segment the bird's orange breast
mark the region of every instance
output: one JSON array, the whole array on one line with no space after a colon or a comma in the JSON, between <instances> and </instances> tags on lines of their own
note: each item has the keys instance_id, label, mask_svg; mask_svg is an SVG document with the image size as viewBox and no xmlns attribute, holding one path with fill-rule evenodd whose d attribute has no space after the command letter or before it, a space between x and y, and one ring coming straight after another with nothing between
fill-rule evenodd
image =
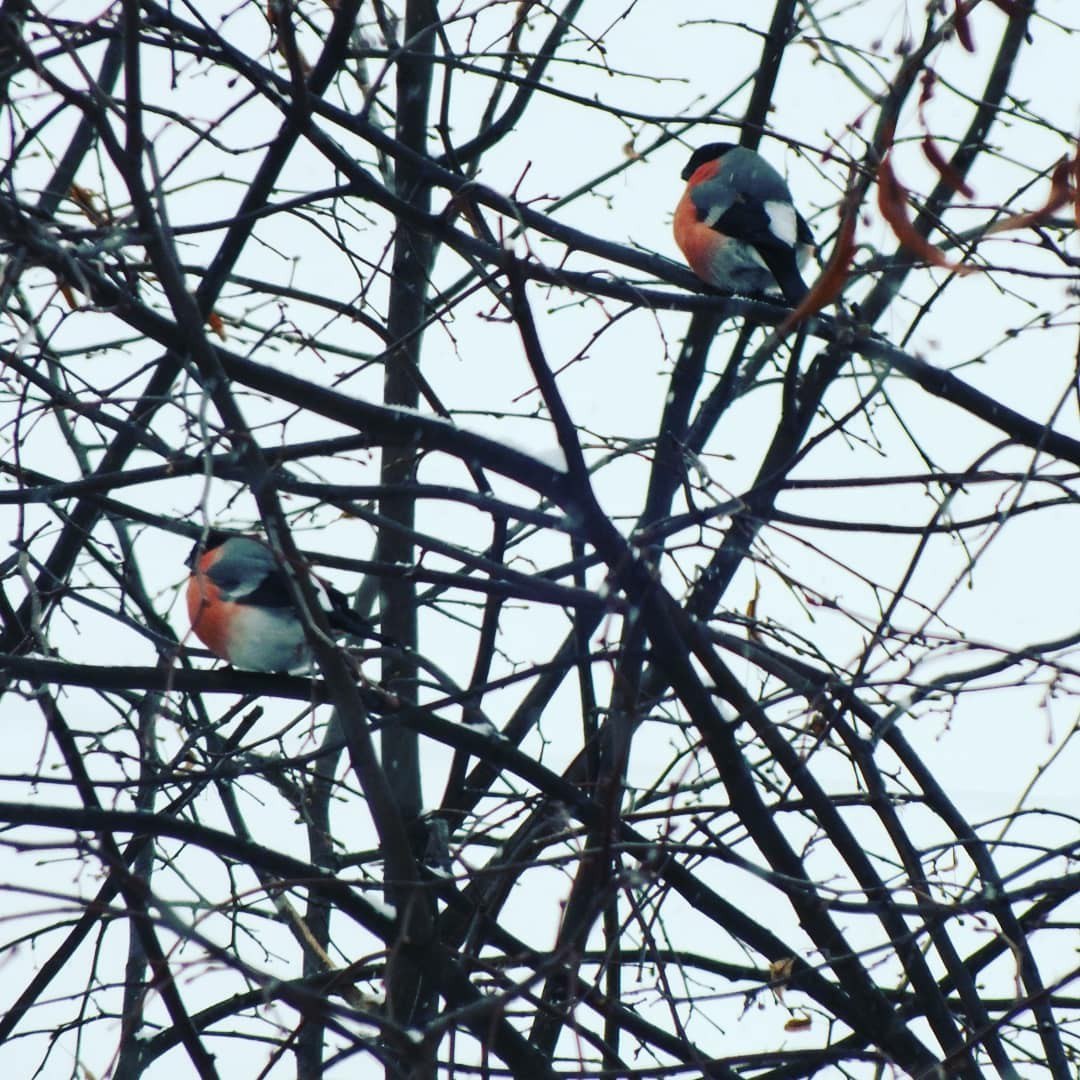
<instances>
[{"instance_id":1,"label":"bird's orange breast","mask_svg":"<svg viewBox=\"0 0 1080 1080\"><path fill-rule=\"evenodd\" d=\"M711 268L712 258L717 246L723 242L718 233L703 222L700 213L691 196L691 192L694 187L713 178L720 169L719 160L711 160L702 164L692 173L674 214L673 225L674 238L691 268L699 278L708 283L713 283L713 276Z\"/></svg>"},{"instance_id":2,"label":"bird's orange breast","mask_svg":"<svg viewBox=\"0 0 1080 1080\"><path fill-rule=\"evenodd\" d=\"M235 605L221 598L219 588L203 573L203 564L207 556L203 556L188 581L186 593L186 601L189 618L193 632L217 656L228 659L229 655L228 643L230 619Z\"/></svg>"},{"instance_id":3,"label":"bird's orange breast","mask_svg":"<svg viewBox=\"0 0 1080 1080\"><path fill-rule=\"evenodd\" d=\"M707 282L712 282L711 263L716 247L723 242L718 233L700 220L698 210L691 197L689 184L675 210L673 222L674 237L687 262L698 277Z\"/></svg>"}]
</instances>

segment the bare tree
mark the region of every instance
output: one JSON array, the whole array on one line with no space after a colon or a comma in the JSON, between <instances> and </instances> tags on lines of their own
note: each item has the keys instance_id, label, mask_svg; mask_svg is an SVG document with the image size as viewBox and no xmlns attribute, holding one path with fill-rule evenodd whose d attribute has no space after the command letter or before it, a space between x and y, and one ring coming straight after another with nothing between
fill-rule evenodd
<instances>
[{"instance_id":1,"label":"bare tree","mask_svg":"<svg viewBox=\"0 0 1080 1080\"><path fill-rule=\"evenodd\" d=\"M1076 1077L1078 1055L1076 813L1050 796L1077 768L1077 219L1076 93L1064 59L1076 12L1047 0L934 0L909 24L879 0L731 5L313 0L217 5L117 0L90 19L83 3L0 2L3 489L7 547L0 584L6 981L0 1057L13 1076L761 1077ZM667 230L690 149L713 140L756 148L786 175L819 245L807 301L722 295L675 261ZM263 535L288 583L316 662L312 676L233 670L202 650L183 613L184 556L213 527ZM334 639L315 603L311 569L349 589L379 640Z\"/></svg>"}]
</instances>

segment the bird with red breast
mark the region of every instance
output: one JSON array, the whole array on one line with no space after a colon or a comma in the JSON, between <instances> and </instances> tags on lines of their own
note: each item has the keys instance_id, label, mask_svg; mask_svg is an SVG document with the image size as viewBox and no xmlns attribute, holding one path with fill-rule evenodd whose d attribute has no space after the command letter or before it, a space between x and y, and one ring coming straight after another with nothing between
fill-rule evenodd
<instances>
[{"instance_id":1,"label":"bird with red breast","mask_svg":"<svg viewBox=\"0 0 1080 1080\"><path fill-rule=\"evenodd\" d=\"M813 237L806 220L796 211L788 185L774 168L754 150L728 143L708 143L695 151L680 175L688 183L674 214L674 236L692 270L709 286L732 294L753 295L781 292L790 306L797 307L809 292L799 270L813 248Z\"/></svg>"},{"instance_id":2,"label":"bird with red breast","mask_svg":"<svg viewBox=\"0 0 1080 1080\"><path fill-rule=\"evenodd\" d=\"M212 530L192 548L187 564L191 570L185 598L193 632L210 651L235 667L252 671L300 673L312 669L311 649L282 564L270 545L256 537ZM349 609L346 596L313 574L309 575L320 605L333 630L357 637L386 641L367 620Z\"/></svg>"}]
</instances>

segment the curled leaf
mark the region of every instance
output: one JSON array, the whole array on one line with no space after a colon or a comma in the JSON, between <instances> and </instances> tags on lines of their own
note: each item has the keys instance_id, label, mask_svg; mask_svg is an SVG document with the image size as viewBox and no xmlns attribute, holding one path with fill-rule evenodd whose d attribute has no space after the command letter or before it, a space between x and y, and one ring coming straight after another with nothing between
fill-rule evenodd
<instances>
[{"instance_id":1,"label":"curled leaf","mask_svg":"<svg viewBox=\"0 0 1080 1080\"><path fill-rule=\"evenodd\" d=\"M754 590L746 608L746 614L748 622L747 631L748 637L752 640L757 641L761 641L761 635L756 623L757 609L761 587L760 579L755 579Z\"/></svg>"},{"instance_id":2,"label":"curled leaf","mask_svg":"<svg viewBox=\"0 0 1080 1080\"><path fill-rule=\"evenodd\" d=\"M965 50L969 52L975 52L975 45L968 17L968 7L964 0L956 0L956 10L954 23L958 39Z\"/></svg>"},{"instance_id":3,"label":"curled leaf","mask_svg":"<svg viewBox=\"0 0 1080 1080\"><path fill-rule=\"evenodd\" d=\"M1073 193L1074 217L1078 228L1080 228L1080 148L1079 148L1072 162L1073 179L1072 183Z\"/></svg>"},{"instance_id":4,"label":"curled leaf","mask_svg":"<svg viewBox=\"0 0 1080 1080\"><path fill-rule=\"evenodd\" d=\"M773 990L779 990L788 982L793 971L795 962L795 957L786 957L769 963L769 970L770 979Z\"/></svg>"},{"instance_id":5,"label":"curled leaf","mask_svg":"<svg viewBox=\"0 0 1080 1080\"><path fill-rule=\"evenodd\" d=\"M103 211L98 207L94 193L78 184L73 183L69 188L68 194L72 201L81 209L83 213L95 226L103 227L109 224L110 216L107 211Z\"/></svg>"},{"instance_id":6,"label":"curled leaf","mask_svg":"<svg viewBox=\"0 0 1080 1080\"><path fill-rule=\"evenodd\" d=\"M1039 225L1067 203L1073 200L1078 223L1080 223L1080 182L1070 183L1070 172L1080 171L1080 150L1077 157L1073 159L1063 158L1055 167L1051 177L1051 189L1046 203L1039 209L1011 216L995 223L987 229L986 235Z\"/></svg>"},{"instance_id":7,"label":"curled leaf","mask_svg":"<svg viewBox=\"0 0 1080 1080\"><path fill-rule=\"evenodd\" d=\"M826 306L840 294L846 282L855 251L855 230L858 208L858 201L852 186L845 201L836 242L828 262L806 296L778 328L778 333L787 333L798 323Z\"/></svg>"},{"instance_id":8,"label":"curled leaf","mask_svg":"<svg viewBox=\"0 0 1080 1080\"><path fill-rule=\"evenodd\" d=\"M952 262L936 247L917 231L908 216L907 207L907 191L897 179L891 165L890 156L886 155L878 169L878 207L902 246L927 263L961 275L973 272L975 268Z\"/></svg>"},{"instance_id":9,"label":"curled leaf","mask_svg":"<svg viewBox=\"0 0 1080 1080\"><path fill-rule=\"evenodd\" d=\"M79 307L73 290L69 284L62 279L57 278L57 286L61 294L64 298L70 309L75 310Z\"/></svg>"},{"instance_id":10,"label":"curled leaf","mask_svg":"<svg viewBox=\"0 0 1080 1080\"><path fill-rule=\"evenodd\" d=\"M922 141L922 147L924 154L929 162L939 174L944 182L949 185L952 189L970 199L974 196L974 191L955 168L944 156L937 144L928 134Z\"/></svg>"},{"instance_id":11,"label":"curled leaf","mask_svg":"<svg viewBox=\"0 0 1080 1080\"><path fill-rule=\"evenodd\" d=\"M923 106L927 104L933 97L937 79L936 71L932 67L928 66L921 76L921 89L918 104L921 117ZM889 142L885 145L891 145L891 136Z\"/></svg>"}]
</instances>

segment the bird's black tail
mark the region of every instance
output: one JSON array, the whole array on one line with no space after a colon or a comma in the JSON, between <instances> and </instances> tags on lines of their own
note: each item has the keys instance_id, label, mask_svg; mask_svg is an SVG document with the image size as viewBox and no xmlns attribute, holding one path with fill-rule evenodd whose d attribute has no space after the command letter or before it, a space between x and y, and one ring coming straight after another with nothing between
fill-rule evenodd
<instances>
[{"instance_id":1,"label":"bird's black tail","mask_svg":"<svg viewBox=\"0 0 1080 1080\"><path fill-rule=\"evenodd\" d=\"M331 627L360 640L372 640L384 645L395 648L401 648L400 643L378 631L372 622L351 609L346 596L336 589L327 586L323 583L331 604L331 610L326 613Z\"/></svg>"},{"instance_id":2,"label":"bird's black tail","mask_svg":"<svg viewBox=\"0 0 1080 1080\"><path fill-rule=\"evenodd\" d=\"M794 251L790 247L782 248L759 248L758 251L776 280L786 300L793 308L798 306L810 291L801 276Z\"/></svg>"}]
</instances>

